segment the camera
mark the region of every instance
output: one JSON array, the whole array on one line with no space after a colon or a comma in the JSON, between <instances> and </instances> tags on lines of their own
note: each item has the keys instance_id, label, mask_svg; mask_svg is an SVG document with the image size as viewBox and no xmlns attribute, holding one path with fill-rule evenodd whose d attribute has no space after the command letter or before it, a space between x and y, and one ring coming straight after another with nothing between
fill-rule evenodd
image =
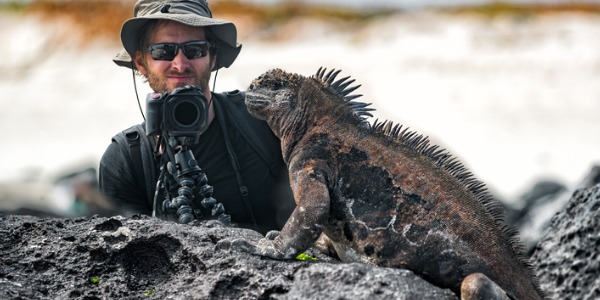
<instances>
[{"instance_id":1,"label":"camera","mask_svg":"<svg viewBox=\"0 0 600 300\"><path fill-rule=\"evenodd\" d=\"M148 136L160 134L165 134L170 137L188 137L193 138L198 137L208 128L208 104L202 90L199 86L187 85L166 93L150 93L147 95L146 108L147 117L146 122L146 133Z\"/></svg>"}]
</instances>

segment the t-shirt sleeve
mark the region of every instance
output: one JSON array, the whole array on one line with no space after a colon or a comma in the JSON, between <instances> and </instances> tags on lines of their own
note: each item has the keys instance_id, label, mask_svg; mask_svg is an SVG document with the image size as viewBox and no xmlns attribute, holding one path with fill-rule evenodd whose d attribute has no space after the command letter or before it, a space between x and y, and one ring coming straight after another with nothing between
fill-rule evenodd
<instances>
[{"instance_id":1,"label":"t-shirt sleeve","mask_svg":"<svg viewBox=\"0 0 600 300\"><path fill-rule=\"evenodd\" d=\"M108 147L101 159L99 167L99 185L101 190L108 199L112 201L121 213L127 216L133 214L141 213L150 215L152 213L151 200L147 199L146 193L144 189L140 179L136 180L133 166L128 154L113 141Z\"/></svg>"}]
</instances>

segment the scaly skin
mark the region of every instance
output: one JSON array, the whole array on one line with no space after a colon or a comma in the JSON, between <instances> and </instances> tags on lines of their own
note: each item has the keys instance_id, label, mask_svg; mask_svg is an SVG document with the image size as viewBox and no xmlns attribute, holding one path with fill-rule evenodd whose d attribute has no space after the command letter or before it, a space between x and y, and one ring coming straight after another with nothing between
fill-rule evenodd
<instances>
[{"instance_id":1,"label":"scaly skin","mask_svg":"<svg viewBox=\"0 0 600 300\"><path fill-rule=\"evenodd\" d=\"M465 299L475 298L479 295L494 295L498 299L539 299L543 298L535 277L523 258L514 235L501 224L499 207L486 192L482 183L474 179L466 169L446 152L430 145L427 139L386 122L369 125L364 117L370 115L365 105L351 100L358 96L347 96L357 87L347 88L352 82L346 78L333 82L338 72L326 74L321 68L315 77L306 77L277 70L269 71L255 80L247 91L246 104L251 114L266 121L281 140L284 159L287 164L297 207L277 237L255 243L242 239L233 240L230 247L277 259L290 259L309 247L324 233L333 243L340 258L345 261L359 261L382 266L408 269L440 287L450 288ZM460 288L464 278L470 275L469 280Z\"/></svg>"}]
</instances>

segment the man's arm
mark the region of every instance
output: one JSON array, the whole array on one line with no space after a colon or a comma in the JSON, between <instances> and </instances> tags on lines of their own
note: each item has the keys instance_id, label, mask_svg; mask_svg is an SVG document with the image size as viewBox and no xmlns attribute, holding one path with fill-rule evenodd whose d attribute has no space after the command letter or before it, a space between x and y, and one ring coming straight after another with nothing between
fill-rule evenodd
<instances>
[{"instance_id":1,"label":"man's arm","mask_svg":"<svg viewBox=\"0 0 600 300\"><path fill-rule=\"evenodd\" d=\"M113 141L109 146L101 159L99 167L99 185L101 190L108 199L116 206L118 211L125 215L129 215L139 213L151 215L152 213L151 199L147 199L147 194L143 185L138 184L142 181L141 177L136 180L132 163L129 157L117 143Z\"/></svg>"}]
</instances>

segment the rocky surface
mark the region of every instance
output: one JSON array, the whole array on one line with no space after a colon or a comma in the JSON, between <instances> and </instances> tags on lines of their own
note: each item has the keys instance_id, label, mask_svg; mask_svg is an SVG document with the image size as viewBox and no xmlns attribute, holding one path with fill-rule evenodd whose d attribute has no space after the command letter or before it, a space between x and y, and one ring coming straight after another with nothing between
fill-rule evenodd
<instances>
[{"instance_id":1,"label":"rocky surface","mask_svg":"<svg viewBox=\"0 0 600 300\"><path fill-rule=\"evenodd\" d=\"M359 264L342 264L313 250L306 252L320 259L314 261L277 261L216 248L217 242L225 238L244 236L257 239L262 236L251 230L224 227L215 223L194 221L191 225L182 225L145 217L99 217L71 219L5 215L0 217L0 299L141 299L313 299L322 298L371 299L457 299L453 293L433 286L406 270L383 268Z\"/></svg>"},{"instance_id":2,"label":"rocky surface","mask_svg":"<svg viewBox=\"0 0 600 300\"><path fill-rule=\"evenodd\" d=\"M256 232L245 229L224 227L218 223L194 221L191 225L183 225L142 216L122 217L59 218L0 214L0 299L286 299L458 299L452 292L435 287L408 271L360 264L344 264L311 249L306 252L319 260L308 260L278 261L220 249L215 245L223 239L244 236L253 240L262 237ZM567 203L565 209L553 217L548 229L535 250L531 259L543 289L553 299L600 299L600 257L597 250L600 246L600 185L577 190Z\"/></svg>"},{"instance_id":3,"label":"rocky surface","mask_svg":"<svg viewBox=\"0 0 600 300\"><path fill-rule=\"evenodd\" d=\"M573 186L568 187L560 183L552 181L541 181L536 184L516 202L520 206L516 207L510 205L506 205L507 213L506 222L517 229L520 233L521 240L524 244L526 252L529 256L532 254L537 244L548 229L552 218L558 213L564 210L575 191L590 188L597 184L600 184L600 165L593 165L587 173Z\"/></svg>"},{"instance_id":4,"label":"rocky surface","mask_svg":"<svg viewBox=\"0 0 600 300\"><path fill-rule=\"evenodd\" d=\"M590 188L577 190L570 199L565 209L553 217L548 230L538 244L532 257L532 262L536 268L543 289L553 299L600 299L600 256L598 250L600 246L600 185L596 185Z\"/></svg>"}]
</instances>

